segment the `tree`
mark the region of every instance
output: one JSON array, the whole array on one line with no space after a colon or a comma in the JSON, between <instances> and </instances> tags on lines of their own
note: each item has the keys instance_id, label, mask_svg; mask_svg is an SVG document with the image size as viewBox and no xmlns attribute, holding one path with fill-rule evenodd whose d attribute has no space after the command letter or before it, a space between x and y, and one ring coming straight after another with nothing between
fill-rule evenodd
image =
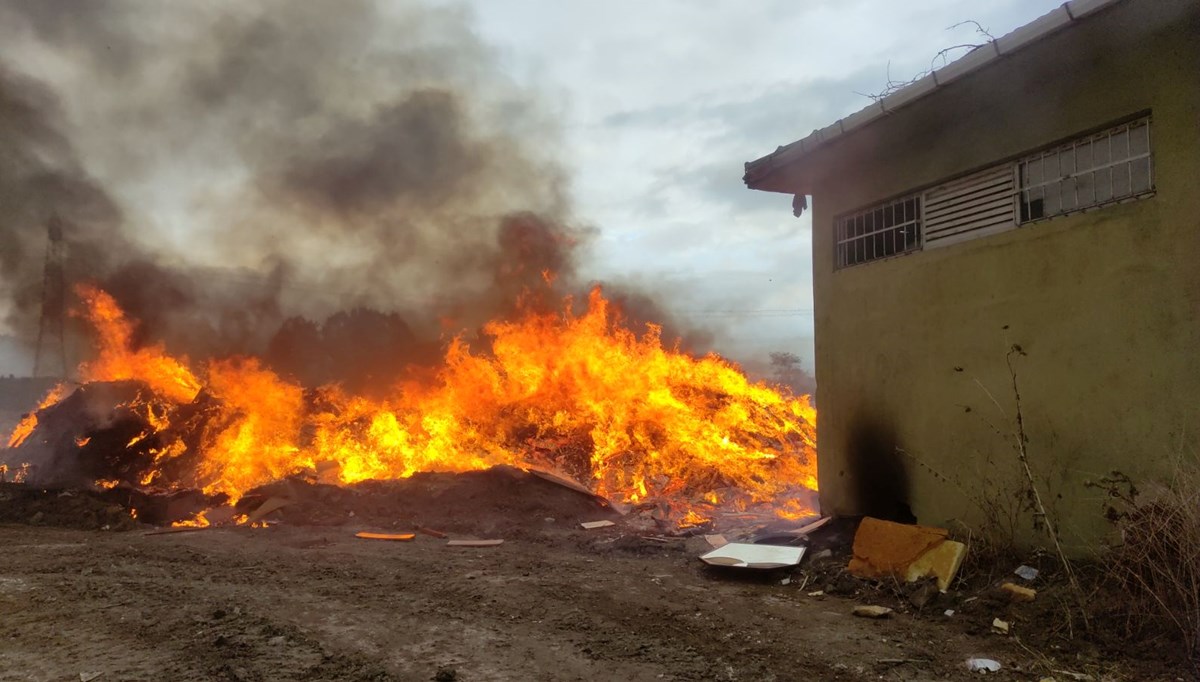
<instances>
[{"instance_id":1,"label":"tree","mask_svg":"<svg viewBox=\"0 0 1200 682\"><path fill-rule=\"evenodd\" d=\"M811 395L815 392L816 386L815 379L803 369L800 357L794 353L788 352L771 352L770 357L772 379L775 383L787 387L794 393L798 395Z\"/></svg>"}]
</instances>

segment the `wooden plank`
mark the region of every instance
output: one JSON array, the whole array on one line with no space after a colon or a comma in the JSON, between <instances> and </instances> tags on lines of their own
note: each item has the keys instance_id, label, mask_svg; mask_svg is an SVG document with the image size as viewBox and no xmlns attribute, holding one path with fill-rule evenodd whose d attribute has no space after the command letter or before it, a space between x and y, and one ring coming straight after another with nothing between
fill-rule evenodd
<instances>
[{"instance_id":1,"label":"wooden plank","mask_svg":"<svg viewBox=\"0 0 1200 682\"><path fill-rule=\"evenodd\" d=\"M788 535L801 536L806 535L820 528L830 522L833 517L826 516L798 528L788 530L780 531L779 534L784 535Z\"/></svg>"},{"instance_id":2,"label":"wooden plank","mask_svg":"<svg viewBox=\"0 0 1200 682\"><path fill-rule=\"evenodd\" d=\"M247 516L245 521L245 525L250 525L257 522L269 514L285 506L292 504L293 500L281 497L271 497L265 501L256 509Z\"/></svg>"},{"instance_id":3,"label":"wooden plank","mask_svg":"<svg viewBox=\"0 0 1200 682\"><path fill-rule=\"evenodd\" d=\"M594 529L614 526L615 522L608 520L600 520L602 521L583 522L579 523L582 528L590 530Z\"/></svg>"},{"instance_id":4,"label":"wooden plank","mask_svg":"<svg viewBox=\"0 0 1200 682\"><path fill-rule=\"evenodd\" d=\"M419 526L416 528L417 532L434 537L440 539L445 539L449 536L447 534L436 530L424 527Z\"/></svg>"},{"instance_id":5,"label":"wooden plank","mask_svg":"<svg viewBox=\"0 0 1200 682\"><path fill-rule=\"evenodd\" d=\"M211 530L220 526L180 526L152 531L142 534L145 536L151 536L195 532Z\"/></svg>"},{"instance_id":6,"label":"wooden plank","mask_svg":"<svg viewBox=\"0 0 1200 682\"><path fill-rule=\"evenodd\" d=\"M404 534L392 534L365 532L357 532L354 537L365 539L392 541L410 541L415 538L415 534L410 533Z\"/></svg>"}]
</instances>

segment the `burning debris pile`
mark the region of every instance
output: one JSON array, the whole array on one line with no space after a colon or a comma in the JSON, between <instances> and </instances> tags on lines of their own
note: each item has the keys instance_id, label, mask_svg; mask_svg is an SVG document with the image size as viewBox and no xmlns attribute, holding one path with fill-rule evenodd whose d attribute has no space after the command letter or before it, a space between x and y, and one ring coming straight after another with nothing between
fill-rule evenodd
<instances>
[{"instance_id":1,"label":"burning debris pile","mask_svg":"<svg viewBox=\"0 0 1200 682\"><path fill-rule=\"evenodd\" d=\"M86 12L40 1L0 5L0 192L14 217L1 225L0 330L38 339L39 317L49 315L64 350L82 331L60 317L69 282L93 282L75 290L96 343L74 386L60 386L14 429L0 455L0 479L53 487L166 495L194 494L234 508L266 485L296 478L347 489L371 481L404 481L421 472L462 473L502 466L554 472L617 504L655 504L659 518L692 525L721 511L802 516L811 511L815 486L814 413L808 401L751 381L728 361L702 354L704 330L681 328L647 292L607 284L603 295L582 272L594 228L577 224L554 125L530 93L498 69L492 49L480 43L467 13L434 3L351 0L333 5L217 2L183 9L150 2L89 4Z\"/></svg>"},{"instance_id":2,"label":"burning debris pile","mask_svg":"<svg viewBox=\"0 0 1200 682\"><path fill-rule=\"evenodd\" d=\"M77 290L96 340L96 358L78 369L83 384L72 392L60 386L15 428L2 459L9 478L45 486L126 488L167 493L195 490L236 503L254 489L298 475L320 483L347 485L370 480L404 479L420 472L467 472L501 465L554 471L584 483L593 493L625 505L656 501L680 525L699 523L718 510L768 509L787 518L810 514L815 487L814 411L807 401L749 381L737 368L714 356L699 358L664 347L654 326L640 336L629 330L599 290L593 290L582 313L575 313L569 300L559 313L532 312L484 326L487 350L476 350L457 337L448 343L442 365L432 376L402 380L381 399L352 394L336 384L307 388L276 373L254 357L214 358L196 366L154 344L135 346L135 326L108 293L85 285Z\"/></svg>"}]
</instances>

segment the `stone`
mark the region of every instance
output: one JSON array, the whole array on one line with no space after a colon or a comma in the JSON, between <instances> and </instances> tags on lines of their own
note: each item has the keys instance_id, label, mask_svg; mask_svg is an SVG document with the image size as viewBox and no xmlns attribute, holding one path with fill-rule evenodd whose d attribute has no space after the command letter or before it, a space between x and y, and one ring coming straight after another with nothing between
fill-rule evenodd
<instances>
[{"instance_id":1,"label":"stone","mask_svg":"<svg viewBox=\"0 0 1200 682\"><path fill-rule=\"evenodd\" d=\"M852 612L855 616L875 619L888 618L894 612L891 608L873 605L859 605L854 608Z\"/></svg>"}]
</instances>

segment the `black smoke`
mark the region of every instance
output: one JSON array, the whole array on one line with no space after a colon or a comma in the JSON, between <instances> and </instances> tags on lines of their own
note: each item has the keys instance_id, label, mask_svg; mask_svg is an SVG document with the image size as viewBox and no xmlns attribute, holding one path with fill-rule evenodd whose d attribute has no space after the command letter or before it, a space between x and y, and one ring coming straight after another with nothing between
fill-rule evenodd
<instances>
[{"instance_id":1,"label":"black smoke","mask_svg":"<svg viewBox=\"0 0 1200 682\"><path fill-rule=\"evenodd\" d=\"M460 8L372 0L163 3L151 0L10 0L0 5L0 200L7 216L0 224L4 324L26 339L36 334L48 220L61 217L68 246L67 280L99 282L140 321L140 340L165 340L170 350L195 356L266 352L294 374L337 379L347 352L394 350L387 366L429 361L431 345L451 329L472 329L524 306L559 306L563 295L587 289L577 270L590 234L570 212L569 177L559 160L557 129L534 95L509 80L496 65L497 55L474 34L469 14ZM318 346L303 351L303 338Z\"/></svg>"}]
</instances>

